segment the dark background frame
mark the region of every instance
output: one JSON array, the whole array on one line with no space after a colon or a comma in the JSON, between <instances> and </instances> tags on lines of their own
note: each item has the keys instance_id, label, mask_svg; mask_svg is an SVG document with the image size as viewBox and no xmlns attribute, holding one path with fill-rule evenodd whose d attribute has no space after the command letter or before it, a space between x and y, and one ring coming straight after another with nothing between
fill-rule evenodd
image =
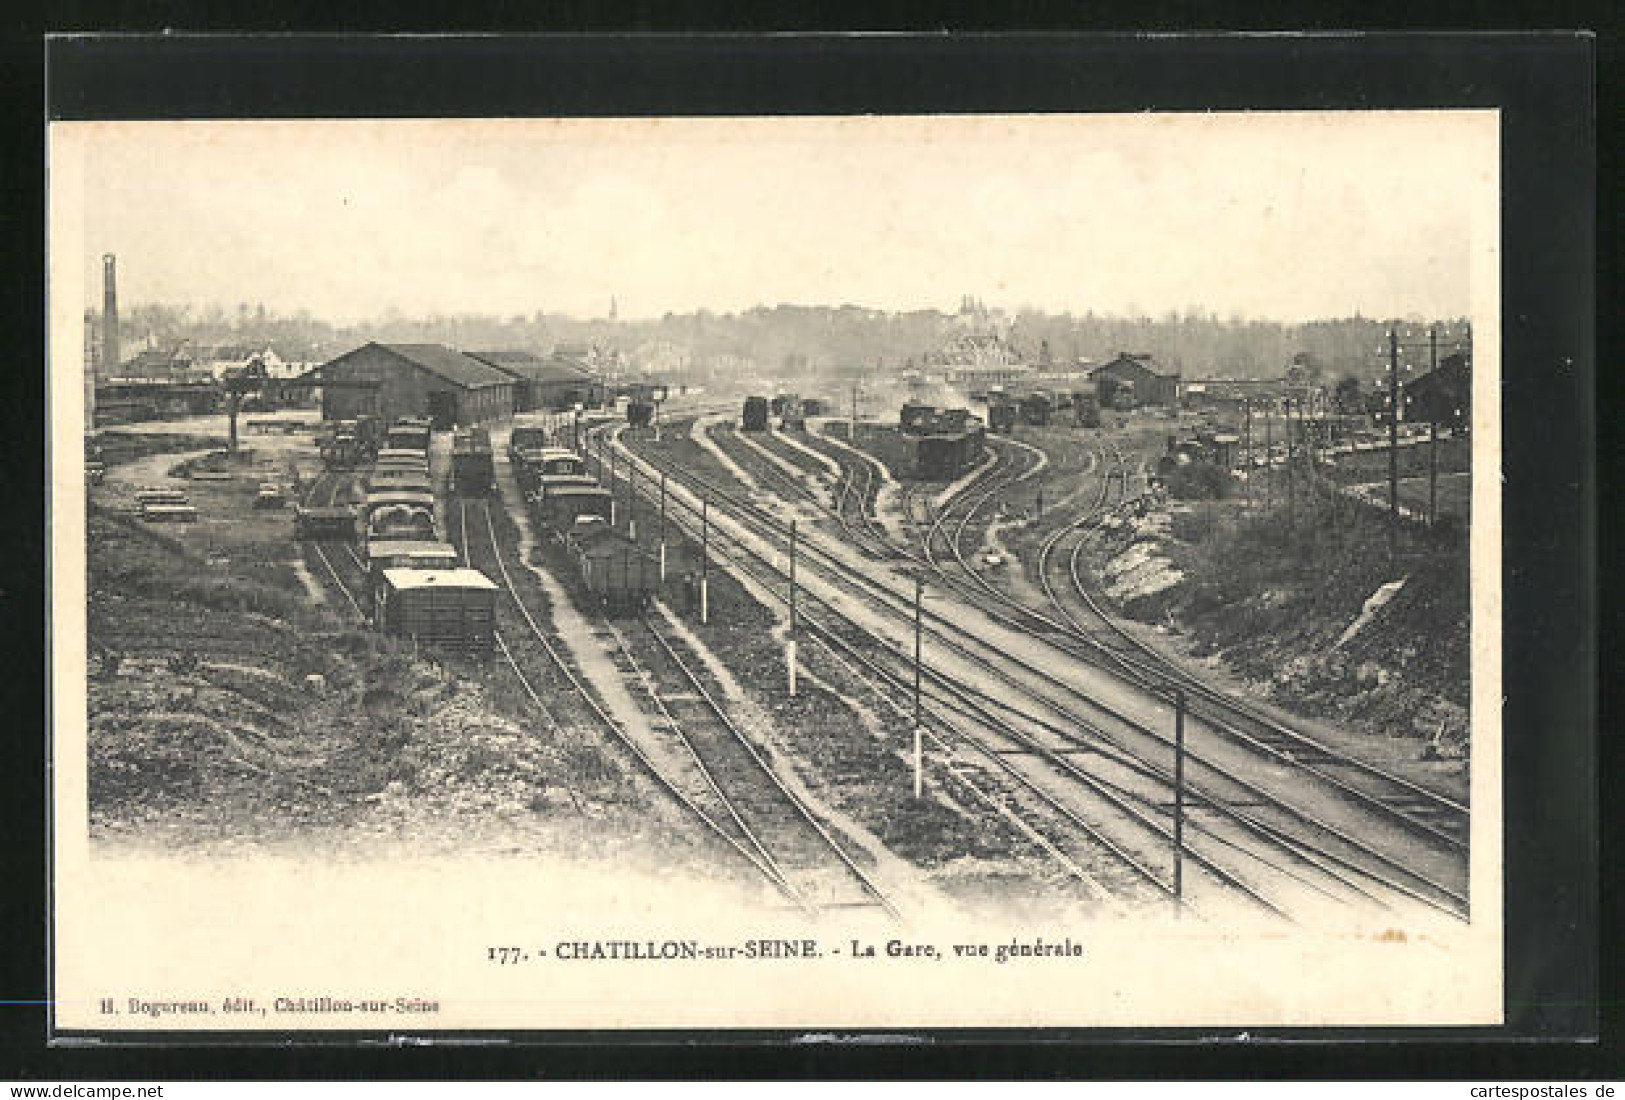
<instances>
[{"instance_id":1,"label":"dark background frame","mask_svg":"<svg viewBox=\"0 0 1625 1100\"><path fill-rule=\"evenodd\" d=\"M43 724L16 723L0 792L6 820L0 866L7 947L1 954L0 1077L389 1076L693 1077L924 1076L1031 1077L1620 1076L1617 1049L1582 1041L1618 1015L1618 1000L1599 1001L1599 751L1596 703L1595 267L1595 42L1584 35L1376 35L1151 38L1128 36L385 38L78 37L51 40L46 51L49 118L544 116L792 114L1494 107L1502 110L1505 791L1507 1028L1391 1031L1158 1031L928 1032L915 1044L785 1046L783 1033L553 1034L544 1049L367 1048L347 1036L320 1048L208 1050L195 1036L170 1036L181 1047L45 1048L45 809ZM23 245L5 271L18 346L5 413L15 469L44 453L43 334L43 136L22 80L10 90L26 118L0 168L0 191L14 204ZM47 543L24 524L9 548L19 557L0 593L21 622L46 613L42 576ZM15 715L34 713L47 670L36 640L16 630L0 700ZM43 478L18 476L3 483L17 516L44 515Z\"/></svg>"}]
</instances>

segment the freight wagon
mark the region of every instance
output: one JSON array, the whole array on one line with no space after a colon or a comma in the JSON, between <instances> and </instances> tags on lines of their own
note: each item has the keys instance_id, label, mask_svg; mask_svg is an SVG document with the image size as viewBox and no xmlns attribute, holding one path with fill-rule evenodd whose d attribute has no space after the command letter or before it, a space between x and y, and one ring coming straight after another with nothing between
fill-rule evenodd
<instances>
[{"instance_id":1,"label":"freight wagon","mask_svg":"<svg viewBox=\"0 0 1625 1100\"><path fill-rule=\"evenodd\" d=\"M573 560L585 590L608 615L636 614L645 610L659 582L658 562L640 549L636 543L612 529L607 522L596 519L578 519L565 537L565 548Z\"/></svg>"},{"instance_id":2,"label":"freight wagon","mask_svg":"<svg viewBox=\"0 0 1625 1100\"><path fill-rule=\"evenodd\" d=\"M746 399L744 403L742 419L742 430L747 431L766 431L768 426L769 406L767 399L759 396L753 396Z\"/></svg>"},{"instance_id":3,"label":"freight wagon","mask_svg":"<svg viewBox=\"0 0 1625 1100\"><path fill-rule=\"evenodd\" d=\"M612 521L614 509L613 497L609 490L598 486L589 478L571 478L544 484L543 490L531 498L531 517L542 532L562 534L570 530L578 519L585 517L598 519L608 523Z\"/></svg>"},{"instance_id":4,"label":"freight wagon","mask_svg":"<svg viewBox=\"0 0 1625 1100\"><path fill-rule=\"evenodd\" d=\"M634 398L628 402L626 409L626 417L629 427L635 428L648 427L652 421L655 408L653 402Z\"/></svg>"},{"instance_id":5,"label":"freight wagon","mask_svg":"<svg viewBox=\"0 0 1625 1100\"><path fill-rule=\"evenodd\" d=\"M991 402L988 407L988 419L987 426L989 431L1009 434L1013 432L1017 422L1017 408L1015 404L1007 400Z\"/></svg>"},{"instance_id":6,"label":"freight wagon","mask_svg":"<svg viewBox=\"0 0 1625 1100\"><path fill-rule=\"evenodd\" d=\"M1083 427L1099 427L1101 423L1100 407L1097 395L1090 393L1079 392L1072 395L1075 425Z\"/></svg>"},{"instance_id":7,"label":"freight wagon","mask_svg":"<svg viewBox=\"0 0 1625 1100\"><path fill-rule=\"evenodd\" d=\"M380 592L384 570L389 569L409 568L416 569L452 569L462 565L457 549L448 543L424 540L393 540L381 539L369 544L366 550L367 589L375 614L375 626L381 624L376 617L376 613L382 602Z\"/></svg>"},{"instance_id":8,"label":"freight wagon","mask_svg":"<svg viewBox=\"0 0 1625 1100\"><path fill-rule=\"evenodd\" d=\"M367 518L365 525L366 540L369 547L377 541L435 541L438 535L432 510L426 507L401 504L390 504L374 510Z\"/></svg>"},{"instance_id":9,"label":"freight wagon","mask_svg":"<svg viewBox=\"0 0 1625 1100\"><path fill-rule=\"evenodd\" d=\"M393 424L385 435L381 449L410 450L426 455L430 451L431 429L427 420L408 420L402 419Z\"/></svg>"},{"instance_id":10,"label":"freight wagon","mask_svg":"<svg viewBox=\"0 0 1625 1100\"><path fill-rule=\"evenodd\" d=\"M797 395L787 395L783 400L779 412L781 429L788 431L805 431L805 405Z\"/></svg>"},{"instance_id":11,"label":"freight wagon","mask_svg":"<svg viewBox=\"0 0 1625 1100\"><path fill-rule=\"evenodd\" d=\"M521 454L527 451L544 448L549 445L549 436L545 428L533 426L515 426L509 435L508 452L510 461L517 462Z\"/></svg>"},{"instance_id":12,"label":"freight wagon","mask_svg":"<svg viewBox=\"0 0 1625 1100\"><path fill-rule=\"evenodd\" d=\"M427 474L410 469L386 468L375 471L364 479L363 488L367 491L391 491L432 493L432 485Z\"/></svg>"},{"instance_id":13,"label":"freight wagon","mask_svg":"<svg viewBox=\"0 0 1625 1100\"><path fill-rule=\"evenodd\" d=\"M454 490L464 496L487 496L495 486L494 462L489 435L482 427L457 432L453 442L451 473Z\"/></svg>"},{"instance_id":14,"label":"freight wagon","mask_svg":"<svg viewBox=\"0 0 1625 1100\"><path fill-rule=\"evenodd\" d=\"M446 569L384 568L378 591L376 618L384 632L438 648L482 654L491 652L494 637L496 585L480 571L462 567Z\"/></svg>"},{"instance_id":15,"label":"freight wagon","mask_svg":"<svg viewBox=\"0 0 1625 1100\"><path fill-rule=\"evenodd\" d=\"M1020 407L1022 418L1026 424L1034 426L1048 426L1053 410L1053 401L1049 393L1040 391L1026 395L1021 401Z\"/></svg>"},{"instance_id":16,"label":"freight wagon","mask_svg":"<svg viewBox=\"0 0 1625 1100\"><path fill-rule=\"evenodd\" d=\"M353 508L347 507L330 506L326 507L300 507L295 510L295 533L299 540L335 540L350 541L356 538L357 514Z\"/></svg>"}]
</instances>

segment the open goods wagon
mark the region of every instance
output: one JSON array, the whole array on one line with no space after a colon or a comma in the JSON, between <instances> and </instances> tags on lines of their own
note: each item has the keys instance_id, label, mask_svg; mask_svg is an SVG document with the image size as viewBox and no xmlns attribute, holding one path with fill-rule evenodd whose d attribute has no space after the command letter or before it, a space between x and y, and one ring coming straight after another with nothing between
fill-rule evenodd
<instances>
[{"instance_id":1,"label":"open goods wagon","mask_svg":"<svg viewBox=\"0 0 1625 1100\"><path fill-rule=\"evenodd\" d=\"M493 649L497 586L480 571L460 568L385 568L377 592L376 619L385 633L411 638L424 645L457 651L485 654Z\"/></svg>"},{"instance_id":2,"label":"open goods wagon","mask_svg":"<svg viewBox=\"0 0 1625 1100\"><path fill-rule=\"evenodd\" d=\"M610 527L608 523L595 518L578 520L565 537L565 548L573 560L585 590L608 615L637 614L646 609L659 583L658 563L652 556L642 551L636 543Z\"/></svg>"},{"instance_id":3,"label":"open goods wagon","mask_svg":"<svg viewBox=\"0 0 1625 1100\"><path fill-rule=\"evenodd\" d=\"M517 462L522 454L527 451L544 449L550 445L549 434L545 428L534 425L514 426L510 434L508 445L508 454L511 461Z\"/></svg>"},{"instance_id":4,"label":"open goods wagon","mask_svg":"<svg viewBox=\"0 0 1625 1100\"><path fill-rule=\"evenodd\" d=\"M613 497L609 490L598 486L590 478L566 476L544 482L542 488L530 498L532 519L542 532L561 534L570 530L581 517L595 518L608 523L612 521L614 510Z\"/></svg>"},{"instance_id":5,"label":"open goods wagon","mask_svg":"<svg viewBox=\"0 0 1625 1100\"><path fill-rule=\"evenodd\" d=\"M1022 398L1020 405L1022 418L1026 424L1034 426L1047 426L1050 422L1054 407L1054 401L1049 393L1040 391L1029 394Z\"/></svg>"}]
</instances>

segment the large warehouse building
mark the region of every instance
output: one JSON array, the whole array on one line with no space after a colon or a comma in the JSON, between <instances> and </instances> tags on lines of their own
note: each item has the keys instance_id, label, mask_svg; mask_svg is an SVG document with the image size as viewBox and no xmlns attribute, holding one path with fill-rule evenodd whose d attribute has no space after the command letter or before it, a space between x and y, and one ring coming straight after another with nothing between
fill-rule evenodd
<instances>
[{"instance_id":1,"label":"large warehouse building","mask_svg":"<svg viewBox=\"0 0 1625 1100\"><path fill-rule=\"evenodd\" d=\"M375 415L387 422L404 417L428 416L437 430L509 417L515 410L515 378L509 373L443 345L370 342L315 368L301 379L322 389L322 415L325 420L353 419L361 415Z\"/></svg>"}]
</instances>

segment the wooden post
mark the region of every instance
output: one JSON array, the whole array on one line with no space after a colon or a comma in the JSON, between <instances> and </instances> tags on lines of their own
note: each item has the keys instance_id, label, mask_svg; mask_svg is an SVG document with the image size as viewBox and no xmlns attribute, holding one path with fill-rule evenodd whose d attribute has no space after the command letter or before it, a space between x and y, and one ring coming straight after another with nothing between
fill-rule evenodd
<instances>
[{"instance_id":1,"label":"wooden post","mask_svg":"<svg viewBox=\"0 0 1625 1100\"><path fill-rule=\"evenodd\" d=\"M1429 460L1429 490L1428 523L1430 527L1436 525L1437 515L1437 479L1438 475L1437 460L1438 423L1436 415L1430 421Z\"/></svg>"},{"instance_id":2,"label":"wooden post","mask_svg":"<svg viewBox=\"0 0 1625 1100\"><path fill-rule=\"evenodd\" d=\"M1267 514L1270 510L1272 505L1273 451L1272 431L1273 421L1273 409L1266 405L1265 432L1265 444L1264 467L1265 472L1264 491L1264 509Z\"/></svg>"},{"instance_id":3,"label":"wooden post","mask_svg":"<svg viewBox=\"0 0 1625 1100\"><path fill-rule=\"evenodd\" d=\"M921 799L923 792L923 754L922 693L921 689L922 673L922 612L924 577L922 572L915 573L913 712L914 745L914 798Z\"/></svg>"},{"instance_id":4,"label":"wooden post","mask_svg":"<svg viewBox=\"0 0 1625 1100\"><path fill-rule=\"evenodd\" d=\"M1398 374L1398 352L1397 333L1393 328L1389 330L1389 356L1390 360L1389 385L1389 486L1390 490L1389 527L1389 550L1390 568L1397 567L1399 514L1398 487L1398 461L1397 454L1399 405Z\"/></svg>"}]
</instances>

